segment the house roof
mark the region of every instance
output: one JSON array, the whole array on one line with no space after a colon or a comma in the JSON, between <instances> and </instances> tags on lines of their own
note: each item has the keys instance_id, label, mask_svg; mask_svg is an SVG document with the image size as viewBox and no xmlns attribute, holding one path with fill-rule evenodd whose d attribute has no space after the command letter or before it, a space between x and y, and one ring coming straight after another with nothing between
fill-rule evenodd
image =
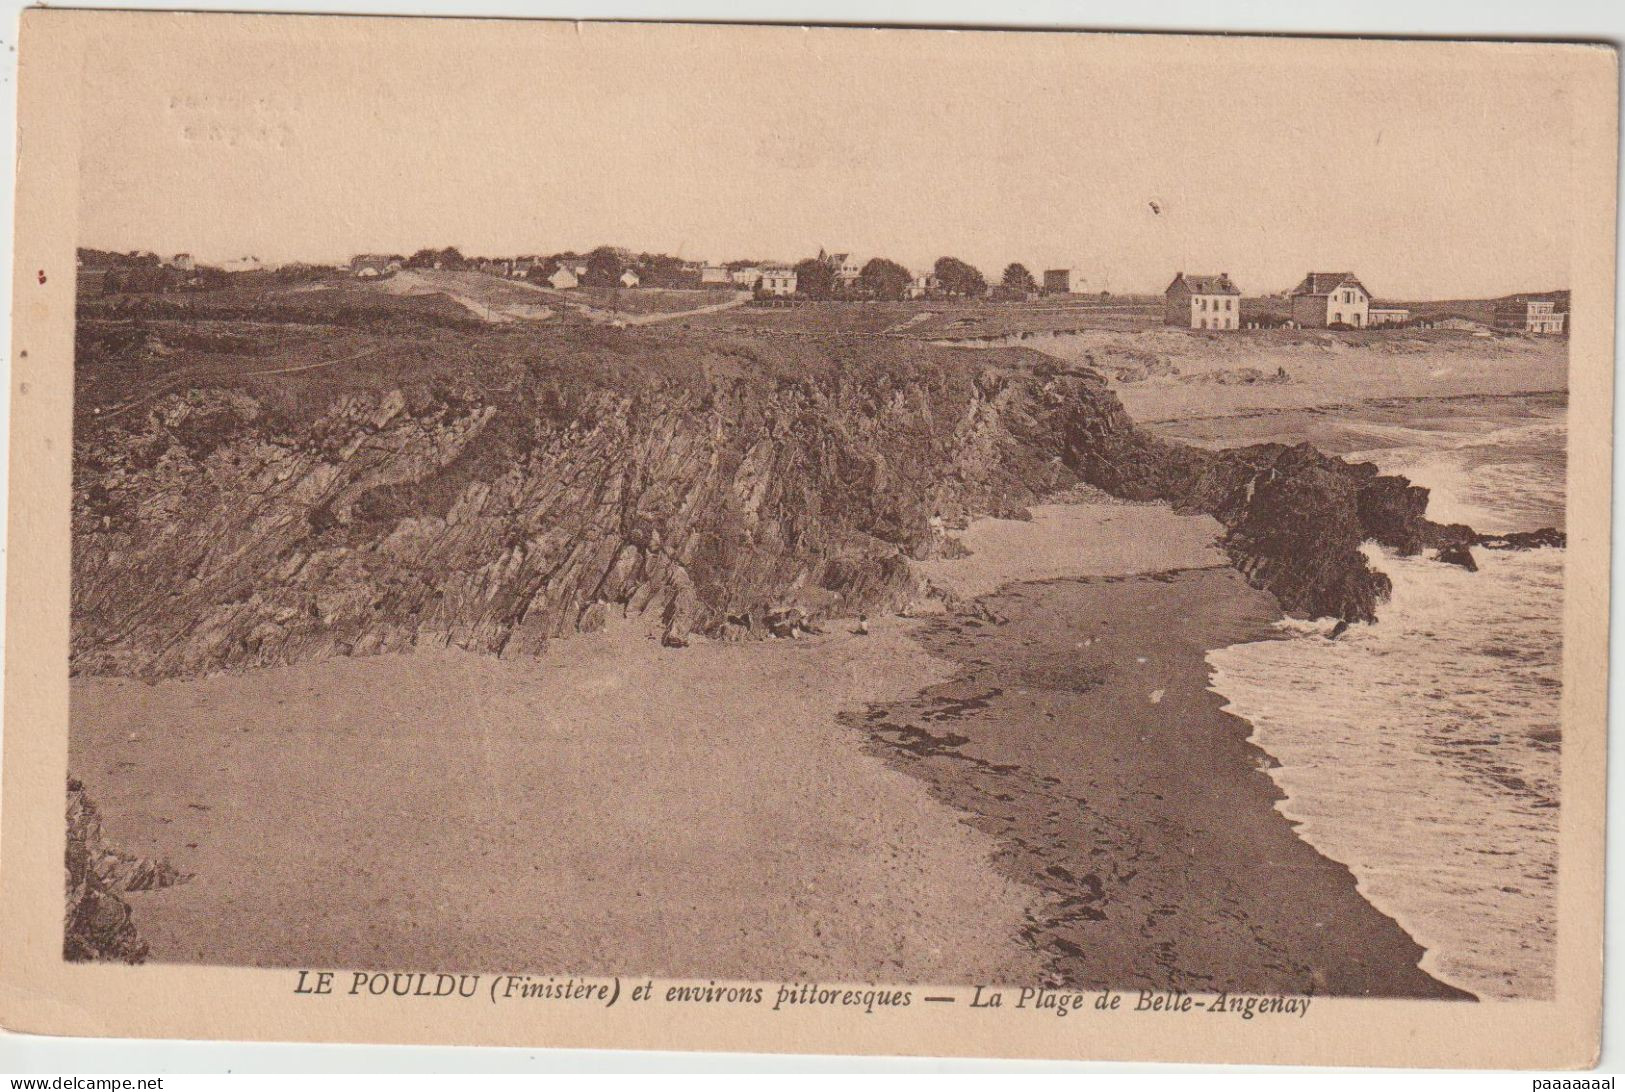
<instances>
[{"instance_id":1,"label":"house roof","mask_svg":"<svg viewBox=\"0 0 1625 1092\"><path fill-rule=\"evenodd\" d=\"M1229 278L1227 273L1199 275L1180 272L1175 277L1166 291L1171 291L1177 286L1182 285L1189 293L1208 295L1241 295L1240 291Z\"/></svg>"},{"instance_id":2,"label":"house roof","mask_svg":"<svg viewBox=\"0 0 1625 1092\"><path fill-rule=\"evenodd\" d=\"M1338 289L1347 285L1358 287L1369 296L1369 292L1353 273L1346 272L1330 273L1310 272L1292 292L1291 296L1327 296Z\"/></svg>"}]
</instances>

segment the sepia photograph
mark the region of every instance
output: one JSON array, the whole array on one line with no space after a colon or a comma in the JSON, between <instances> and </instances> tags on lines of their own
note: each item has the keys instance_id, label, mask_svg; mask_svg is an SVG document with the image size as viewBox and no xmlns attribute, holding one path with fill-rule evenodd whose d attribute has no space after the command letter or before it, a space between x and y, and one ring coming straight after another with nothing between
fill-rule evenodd
<instances>
[{"instance_id":1,"label":"sepia photograph","mask_svg":"<svg viewBox=\"0 0 1625 1092\"><path fill-rule=\"evenodd\" d=\"M1588 45L44 12L25 17L23 161L33 138L62 169L40 258L19 256L18 287L60 334L17 361L16 421L38 414L58 473L39 501L59 542L46 583L12 560L13 657L20 600L60 587L35 657L63 698L54 742L24 773L8 714L7 775L50 787L27 851L6 843L13 896L57 908L52 950L64 982L138 983L149 973L270 972L278 1004L524 1005L527 1019L614 996L707 1017L1028 1019L1072 1035L1047 1056L1089 1056L1082 1021L1164 1016L1201 1027L1173 1056L1219 1056L1233 1036L1285 1035L1338 1002L1424 1002L1447 1021L1545 1019L1596 1054L1617 59ZM72 89L61 129L25 112L35 39L52 86ZM15 891L19 852L64 868Z\"/></svg>"}]
</instances>

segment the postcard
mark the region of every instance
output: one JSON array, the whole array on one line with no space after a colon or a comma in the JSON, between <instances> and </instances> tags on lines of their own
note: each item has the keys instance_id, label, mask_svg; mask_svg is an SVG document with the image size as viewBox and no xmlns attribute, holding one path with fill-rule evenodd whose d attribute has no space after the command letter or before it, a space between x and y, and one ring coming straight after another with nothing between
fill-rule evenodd
<instances>
[{"instance_id":1,"label":"postcard","mask_svg":"<svg viewBox=\"0 0 1625 1092\"><path fill-rule=\"evenodd\" d=\"M1354 1065L1585 1068L1599 1051L1618 71L1613 49L1585 44L30 10L22 22L0 889L0 1025L74 1035Z\"/></svg>"}]
</instances>

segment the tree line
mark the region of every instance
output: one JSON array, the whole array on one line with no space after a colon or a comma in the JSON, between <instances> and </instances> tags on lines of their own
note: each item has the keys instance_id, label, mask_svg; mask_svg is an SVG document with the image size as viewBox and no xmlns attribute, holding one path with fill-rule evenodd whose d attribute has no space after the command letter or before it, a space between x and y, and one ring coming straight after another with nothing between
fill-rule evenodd
<instances>
[{"instance_id":1,"label":"tree line","mask_svg":"<svg viewBox=\"0 0 1625 1092\"><path fill-rule=\"evenodd\" d=\"M854 283L849 285L838 278L833 262L813 258L801 260L793 268L797 275L797 294L812 299L859 298L900 301L917 289L928 294L952 297L978 298L989 294L989 284L981 271L958 257L944 256L935 261L927 285L916 286L914 274L898 262L882 257L872 258L862 267ZM1038 284L1028 269L1018 261L1006 267L996 289L998 294L1022 298L1038 291Z\"/></svg>"},{"instance_id":2,"label":"tree line","mask_svg":"<svg viewBox=\"0 0 1625 1092\"><path fill-rule=\"evenodd\" d=\"M526 274L530 280L545 281L565 262L586 268L579 282L588 287L617 287L625 271L634 271L643 287L698 288L701 276L694 262L661 253L634 253L624 248L600 246L582 254L572 251L536 258ZM831 259L823 257L803 259L792 266L797 278L796 295L815 300L851 298L899 301L916 293L915 274L899 262L883 257L869 258L853 283L841 280ZM934 296L977 298L989 295L989 284L982 271L955 256L943 256L934 262L928 284L920 289ZM467 258L455 247L420 249L403 262L407 268L467 269L479 267L492 259ZM1024 264L1015 261L1005 267L994 293L1012 298L1023 298L1038 291L1038 282ZM731 272L773 264L758 259L735 259L723 264Z\"/></svg>"}]
</instances>

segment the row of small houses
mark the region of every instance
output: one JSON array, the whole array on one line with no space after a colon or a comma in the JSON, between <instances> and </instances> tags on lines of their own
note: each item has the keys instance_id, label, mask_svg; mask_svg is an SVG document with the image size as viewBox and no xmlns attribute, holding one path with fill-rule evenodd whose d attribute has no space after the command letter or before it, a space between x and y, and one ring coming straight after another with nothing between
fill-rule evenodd
<instances>
[{"instance_id":1,"label":"row of small houses","mask_svg":"<svg viewBox=\"0 0 1625 1092\"><path fill-rule=\"evenodd\" d=\"M1245 322L1246 326L1285 325L1302 328L1365 328L1408 325L1413 321L1409 308L1378 303L1353 272L1309 272L1290 294L1290 317L1278 320L1256 317ZM1196 329L1233 330L1243 327L1240 291L1227 274L1187 274L1179 271L1165 291L1164 323ZM1493 316L1494 328L1541 334L1562 334L1566 318L1553 297L1516 295L1496 300Z\"/></svg>"},{"instance_id":2,"label":"row of small houses","mask_svg":"<svg viewBox=\"0 0 1625 1092\"><path fill-rule=\"evenodd\" d=\"M730 288L775 297L793 297L798 291L798 273L791 263L766 263L735 268L696 261L683 262L684 272L701 288ZM475 266L484 273L515 279L545 280L557 290L578 288L588 274L585 260L530 257L507 259L487 259ZM858 295L862 272L867 260L850 253L833 253L820 250L817 260L829 267L832 286L838 295ZM351 272L359 278L388 276L404 267L404 259L397 255L358 255L351 261ZM905 293L910 298L920 298L937 293L939 286L933 270L913 271ZM1058 277L1065 286L1053 290L1070 291L1075 279L1070 269L1046 272L1046 287ZM619 282L625 288L637 288L642 281L636 270L627 267L620 275ZM538 267L548 271L538 276Z\"/></svg>"},{"instance_id":3,"label":"row of small houses","mask_svg":"<svg viewBox=\"0 0 1625 1092\"><path fill-rule=\"evenodd\" d=\"M683 270L699 287L759 290L775 295L792 295L796 289L796 272L788 266L753 267L736 269L694 261L683 263ZM554 289L567 290L579 287L589 274L586 260L533 257L519 257L508 259L486 259L475 263L474 268L488 274L513 279L546 280ZM364 279L387 276L404 268L404 259L398 255L357 255L350 264L351 274ZM635 269L625 267L616 280L622 288L638 288L643 279ZM537 270L548 270L538 276Z\"/></svg>"}]
</instances>

